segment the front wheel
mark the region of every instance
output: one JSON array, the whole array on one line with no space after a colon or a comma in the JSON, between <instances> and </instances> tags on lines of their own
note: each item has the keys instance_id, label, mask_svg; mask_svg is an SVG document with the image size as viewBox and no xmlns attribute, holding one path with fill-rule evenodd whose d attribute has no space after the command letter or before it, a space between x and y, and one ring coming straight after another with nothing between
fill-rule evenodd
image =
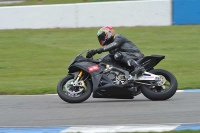
<instances>
[{"instance_id":1,"label":"front wheel","mask_svg":"<svg viewBox=\"0 0 200 133\"><path fill-rule=\"evenodd\" d=\"M89 98L92 92L92 87L91 83L88 78L84 81L81 82L84 82L84 87L82 86L73 86L74 78L74 76L72 75L68 75L65 77L58 83L57 88L57 92L60 98L64 101L70 103L78 103L83 102Z\"/></svg>"},{"instance_id":2,"label":"front wheel","mask_svg":"<svg viewBox=\"0 0 200 133\"><path fill-rule=\"evenodd\" d=\"M171 73L165 70L159 69L153 69L155 70L151 70L150 73L152 73L161 77L162 80L161 81L162 85L158 86L154 85L150 86L146 85L141 85L141 91L145 97L146 97L151 100L166 100L170 98L175 94L178 87L178 84L176 79L174 75ZM151 81L148 83L153 84L155 84Z\"/></svg>"}]
</instances>

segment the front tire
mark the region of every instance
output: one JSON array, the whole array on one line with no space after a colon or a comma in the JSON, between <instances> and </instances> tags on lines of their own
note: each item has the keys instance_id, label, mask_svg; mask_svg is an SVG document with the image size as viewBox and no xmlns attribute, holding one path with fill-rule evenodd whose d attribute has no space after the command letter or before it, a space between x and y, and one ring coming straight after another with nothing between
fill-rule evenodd
<instances>
[{"instance_id":1,"label":"front tire","mask_svg":"<svg viewBox=\"0 0 200 133\"><path fill-rule=\"evenodd\" d=\"M145 97L149 98L148 99L156 101L157 100L166 100L170 98L176 93L178 86L177 80L176 79L174 75L168 71L160 69L153 69L155 70L151 70L150 73L152 73L156 75L160 75L165 77L166 80L169 85L168 89L164 89L160 86L155 86L157 87L152 88L147 85L141 85L141 91Z\"/></svg>"},{"instance_id":2,"label":"front tire","mask_svg":"<svg viewBox=\"0 0 200 133\"><path fill-rule=\"evenodd\" d=\"M83 102L89 98L92 92L92 86L91 82L87 79L85 80L85 84L87 88L87 90L82 93L78 96L74 97L69 96L65 90L65 89L64 85L65 86L67 82L71 82L69 81L74 79L74 76L72 75L68 75L65 77L58 83L57 88L57 92L60 98L64 101L70 103L79 103Z\"/></svg>"}]
</instances>

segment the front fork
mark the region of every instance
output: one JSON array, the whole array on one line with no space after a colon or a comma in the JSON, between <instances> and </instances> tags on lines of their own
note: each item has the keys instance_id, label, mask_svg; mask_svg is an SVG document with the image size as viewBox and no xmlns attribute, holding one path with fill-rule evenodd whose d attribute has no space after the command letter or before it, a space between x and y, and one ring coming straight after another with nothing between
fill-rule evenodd
<instances>
[{"instance_id":1,"label":"front fork","mask_svg":"<svg viewBox=\"0 0 200 133\"><path fill-rule=\"evenodd\" d=\"M74 83L77 83L82 76L83 75L83 71L80 71Z\"/></svg>"},{"instance_id":2,"label":"front fork","mask_svg":"<svg viewBox=\"0 0 200 133\"><path fill-rule=\"evenodd\" d=\"M83 80L80 80L83 75L83 71L81 70L77 76L74 82L72 83L73 86L80 86L80 87L84 87L85 91L87 88ZM80 80L80 81L79 80Z\"/></svg>"}]
</instances>

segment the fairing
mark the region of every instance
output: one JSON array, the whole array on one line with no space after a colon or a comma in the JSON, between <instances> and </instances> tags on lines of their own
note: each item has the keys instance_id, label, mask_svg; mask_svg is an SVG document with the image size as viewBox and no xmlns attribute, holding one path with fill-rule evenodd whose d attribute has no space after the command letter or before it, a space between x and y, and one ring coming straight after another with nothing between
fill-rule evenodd
<instances>
[{"instance_id":1,"label":"fairing","mask_svg":"<svg viewBox=\"0 0 200 133\"><path fill-rule=\"evenodd\" d=\"M165 58L165 56L161 55L153 55L149 56L146 56L140 60L137 61L140 65L144 67L147 71L153 69L153 67L155 67L159 62Z\"/></svg>"},{"instance_id":2,"label":"fairing","mask_svg":"<svg viewBox=\"0 0 200 133\"><path fill-rule=\"evenodd\" d=\"M117 85L113 84L112 80L111 80L102 72L105 70L105 66L101 65L103 62L105 65L105 62L109 64L112 64L112 60L107 60L108 55L104 57L99 60L95 61L95 60L85 58L81 56L79 56L74 59L74 60L70 65L68 69L70 71L67 73L77 75L77 71L78 72L81 70L89 74L92 81L93 87L93 97L96 98L133 98L133 95L134 91L132 87L128 86ZM159 63L165 56L157 55L153 55L151 56L147 56L142 59L139 61L137 62L146 68L146 70L151 69ZM116 69L120 69L117 71L124 71L125 75L129 75L128 71L126 71L122 66L120 67L116 67ZM112 65L115 66L115 64Z\"/></svg>"}]
</instances>

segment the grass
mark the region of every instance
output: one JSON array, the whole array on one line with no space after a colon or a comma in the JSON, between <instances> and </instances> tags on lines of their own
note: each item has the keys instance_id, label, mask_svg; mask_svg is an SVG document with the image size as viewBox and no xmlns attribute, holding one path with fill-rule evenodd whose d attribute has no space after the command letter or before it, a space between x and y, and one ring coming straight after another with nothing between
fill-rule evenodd
<instances>
[{"instance_id":1,"label":"grass","mask_svg":"<svg viewBox=\"0 0 200 133\"><path fill-rule=\"evenodd\" d=\"M83 0L42 0L42 3L38 3L38 0L25 0L25 1L21 3L5 4L0 4L0 6L16 6L31 5L36 5L40 4L38 5L53 4L65 4L78 3L82 3L85 1ZM98 2L113 1L124 1L122 0L86 0L89 2Z\"/></svg>"},{"instance_id":2,"label":"grass","mask_svg":"<svg viewBox=\"0 0 200 133\"><path fill-rule=\"evenodd\" d=\"M86 29L82 28L83 29L54 29L26 30L0 30L0 94L32 94L55 93L57 84L60 79L67 74L67 69L68 65L75 56L84 50L90 48L90 49L99 48L100 46L97 41L96 33L99 28L90 28ZM200 36L199 38L200 25L196 25L192 26L147 27L126 27L115 28L116 32L124 34L138 46L145 55L158 54L164 55L167 57L157 65L156 68L161 68L171 71L176 77L179 84L179 89L192 88L200 88L200 71L199 67L200 63L199 56L200 58Z\"/></svg>"}]
</instances>

